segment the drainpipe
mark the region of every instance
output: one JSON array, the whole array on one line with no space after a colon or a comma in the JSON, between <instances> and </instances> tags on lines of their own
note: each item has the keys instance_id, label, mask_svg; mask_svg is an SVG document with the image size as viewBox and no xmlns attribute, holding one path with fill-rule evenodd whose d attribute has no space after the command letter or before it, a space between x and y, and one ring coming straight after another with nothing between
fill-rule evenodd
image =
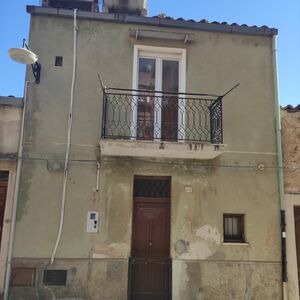
<instances>
[{"instance_id":1,"label":"drainpipe","mask_svg":"<svg viewBox=\"0 0 300 300\"><path fill-rule=\"evenodd\" d=\"M3 300L7 300L9 291L11 272L11 268L13 249L14 240L16 223L16 219L18 199L20 182L20 177L21 173L23 149L24 131L25 118L27 105L27 94L28 84L35 83L35 79L34 81L25 81L24 91L23 108L22 120L21 124L20 137L17 166L16 171L16 177L14 191L13 202L11 222L10 231L10 236L8 250L8 255L7 260L5 277L4 296Z\"/></svg>"},{"instance_id":2,"label":"drainpipe","mask_svg":"<svg viewBox=\"0 0 300 300\"><path fill-rule=\"evenodd\" d=\"M283 163L282 154L281 128L281 122L279 101L278 90L277 64L277 55L276 40L276 36L273 36L272 41L272 48L273 70L274 98L275 104L275 115L276 137L277 159L277 170L279 190L280 210L281 232L281 251L282 265L281 263L282 275L283 299L287 299L287 284L288 280L287 275L286 245L286 233L285 210L284 185Z\"/></svg>"}]
</instances>

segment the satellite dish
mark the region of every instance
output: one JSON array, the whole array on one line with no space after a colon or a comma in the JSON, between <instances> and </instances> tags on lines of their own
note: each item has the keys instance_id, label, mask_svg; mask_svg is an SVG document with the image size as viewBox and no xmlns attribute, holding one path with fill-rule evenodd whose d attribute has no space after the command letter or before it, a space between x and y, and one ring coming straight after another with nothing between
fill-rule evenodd
<instances>
[{"instance_id":1,"label":"satellite dish","mask_svg":"<svg viewBox=\"0 0 300 300\"><path fill-rule=\"evenodd\" d=\"M12 48L8 50L8 55L15 61L19 63L24 64L30 65L36 63L38 59L38 56L33 52L25 48Z\"/></svg>"}]
</instances>

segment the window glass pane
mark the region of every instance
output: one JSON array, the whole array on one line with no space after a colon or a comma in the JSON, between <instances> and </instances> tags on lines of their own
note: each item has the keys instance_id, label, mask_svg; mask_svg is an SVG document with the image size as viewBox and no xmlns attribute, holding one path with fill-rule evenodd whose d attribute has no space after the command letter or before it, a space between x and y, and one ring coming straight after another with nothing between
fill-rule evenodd
<instances>
[{"instance_id":1,"label":"window glass pane","mask_svg":"<svg viewBox=\"0 0 300 300\"><path fill-rule=\"evenodd\" d=\"M139 58L139 72L138 85L138 89L153 90L155 90L155 83L156 65L156 61L155 59L143 58Z\"/></svg>"},{"instance_id":2,"label":"window glass pane","mask_svg":"<svg viewBox=\"0 0 300 300\"><path fill-rule=\"evenodd\" d=\"M162 89L163 91L172 92L176 92L176 94L179 90L179 61L163 60L163 69L162 80L163 80L162 85Z\"/></svg>"},{"instance_id":3,"label":"window glass pane","mask_svg":"<svg viewBox=\"0 0 300 300\"><path fill-rule=\"evenodd\" d=\"M168 95L162 98L162 140L173 141L177 141L178 131L178 95ZM178 93L179 89L179 61L163 60L162 63L162 91L167 92Z\"/></svg>"},{"instance_id":4,"label":"window glass pane","mask_svg":"<svg viewBox=\"0 0 300 300\"><path fill-rule=\"evenodd\" d=\"M232 226L232 235L239 235L238 220L238 218L231 218Z\"/></svg>"},{"instance_id":5,"label":"window glass pane","mask_svg":"<svg viewBox=\"0 0 300 300\"><path fill-rule=\"evenodd\" d=\"M154 110L155 100L154 93L151 91L155 90L156 63L156 59L139 58L139 68L138 89L149 91L151 92L143 94L138 97L138 103L137 126L137 138L140 139L152 140L154 136Z\"/></svg>"},{"instance_id":6,"label":"window glass pane","mask_svg":"<svg viewBox=\"0 0 300 300\"><path fill-rule=\"evenodd\" d=\"M228 235L229 231L228 220L228 218L224 217L224 234L225 236Z\"/></svg>"}]
</instances>

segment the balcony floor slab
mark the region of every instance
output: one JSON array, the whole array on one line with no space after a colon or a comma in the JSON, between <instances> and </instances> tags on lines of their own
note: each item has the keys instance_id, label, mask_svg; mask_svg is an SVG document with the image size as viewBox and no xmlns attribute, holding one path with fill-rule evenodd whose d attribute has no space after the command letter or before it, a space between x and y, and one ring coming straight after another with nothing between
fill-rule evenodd
<instances>
[{"instance_id":1,"label":"balcony floor slab","mask_svg":"<svg viewBox=\"0 0 300 300\"><path fill-rule=\"evenodd\" d=\"M129 140L105 139L101 139L99 142L101 154L102 157L110 157L115 156L126 157L149 158L157 158L180 159L207 160L211 160L221 155L224 151L225 145L221 144L215 145L216 144L185 142L171 142L151 141Z\"/></svg>"}]
</instances>

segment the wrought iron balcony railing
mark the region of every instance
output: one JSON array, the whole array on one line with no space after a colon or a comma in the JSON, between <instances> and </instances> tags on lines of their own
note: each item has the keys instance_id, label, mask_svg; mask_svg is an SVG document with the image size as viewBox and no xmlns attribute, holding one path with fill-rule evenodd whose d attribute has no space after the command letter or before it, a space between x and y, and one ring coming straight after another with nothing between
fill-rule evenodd
<instances>
[{"instance_id":1,"label":"wrought iron balcony railing","mask_svg":"<svg viewBox=\"0 0 300 300\"><path fill-rule=\"evenodd\" d=\"M178 141L201 142L216 144L223 144L222 112L222 102L223 96L204 94L175 93L139 90L120 89L112 88L103 88L103 101L102 138L117 139L147 140L152 141Z\"/></svg>"}]
</instances>

